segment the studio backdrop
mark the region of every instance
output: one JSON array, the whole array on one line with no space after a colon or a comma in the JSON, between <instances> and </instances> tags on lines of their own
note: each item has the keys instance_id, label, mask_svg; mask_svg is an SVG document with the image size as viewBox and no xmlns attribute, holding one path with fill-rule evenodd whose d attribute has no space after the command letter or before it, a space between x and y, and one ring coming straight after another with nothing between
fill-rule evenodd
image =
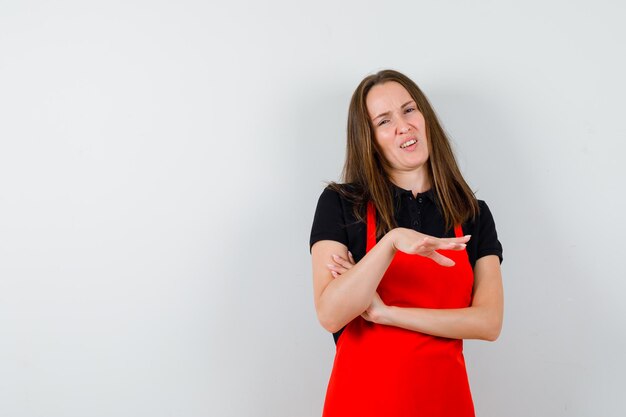
<instances>
[{"instance_id":1,"label":"studio backdrop","mask_svg":"<svg viewBox=\"0 0 626 417\"><path fill-rule=\"evenodd\" d=\"M624 246L625 108L624 4L614 1L342 1L59 1L55 2L2 0L0 4L0 415L8 417L137 417L194 416L320 417L336 345L317 320L313 303L311 264L308 242L315 206L326 181L339 180L345 153L346 118L350 96L362 77L385 68L397 69L415 80L429 98L451 138L464 175L477 196L489 203L504 250L505 322L497 342L465 341L465 353L477 414L482 417L575 416L623 417L626 363Z\"/></svg>"}]
</instances>

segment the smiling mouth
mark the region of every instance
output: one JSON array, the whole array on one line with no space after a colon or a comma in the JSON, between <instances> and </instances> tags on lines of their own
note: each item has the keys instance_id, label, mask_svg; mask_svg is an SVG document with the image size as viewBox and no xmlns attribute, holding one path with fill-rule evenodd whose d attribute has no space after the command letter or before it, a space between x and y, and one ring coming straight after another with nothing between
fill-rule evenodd
<instances>
[{"instance_id":1,"label":"smiling mouth","mask_svg":"<svg viewBox=\"0 0 626 417\"><path fill-rule=\"evenodd\" d=\"M412 139L410 140L405 142L400 145L401 148L405 148L414 144L418 142L417 141L416 139Z\"/></svg>"}]
</instances>

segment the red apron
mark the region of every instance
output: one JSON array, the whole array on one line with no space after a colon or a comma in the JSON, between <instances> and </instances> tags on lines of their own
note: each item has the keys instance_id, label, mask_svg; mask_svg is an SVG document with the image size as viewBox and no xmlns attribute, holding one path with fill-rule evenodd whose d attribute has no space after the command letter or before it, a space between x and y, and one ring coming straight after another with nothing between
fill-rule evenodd
<instances>
[{"instance_id":1,"label":"red apron","mask_svg":"<svg viewBox=\"0 0 626 417\"><path fill-rule=\"evenodd\" d=\"M463 340L438 337L396 327L372 323L358 316L347 325L338 339L335 358L324 405L323 417L471 417L475 416L463 355ZM416 307L446 309L468 307L471 303L473 284L473 272L466 251L438 251L456 262L454 267L441 266L430 259L397 251L382 279L377 290L385 304L400 307ZM367 216L367 252L375 245L376 215L374 206L370 201ZM455 235L460 238L463 234L461 226L455 226Z\"/></svg>"}]
</instances>

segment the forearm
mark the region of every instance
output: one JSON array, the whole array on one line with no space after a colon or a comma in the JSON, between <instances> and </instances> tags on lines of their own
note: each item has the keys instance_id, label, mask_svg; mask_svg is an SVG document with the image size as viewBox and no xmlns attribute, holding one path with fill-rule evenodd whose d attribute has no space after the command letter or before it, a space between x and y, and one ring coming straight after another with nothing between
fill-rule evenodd
<instances>
[{"instance_id":1,"label":"forearm","mask_svg":"<svg viewBox=\"0 0 626 417\"><path fill-rule=\"evenodd\" d=\"M396 251L393 245L393 239L390 232L385 235L363 258L348 271L335 278L324 290L317 306L319 319L329 331L337 331L363 312L370 305L373 296Z\"/></svg>"},{"instance_id":2,"label":"forearm","mask_svg":"<svg viewBox=\"0 0 626 417\"><path fill-rule=\"evenodd\" d=\"M491 255L479 258L474 268L474 285L471 306L466 308L450 309L405 308L390 306L380 309L377 315L381 323L442 337L461 339L479 339L493 341L497 339L502 327L504 307L502 281L498 256Z\"/></svg>"},{"instance_id":3,"label":"forearm","mask_svg":"<svg viewBox=\"0 0 626 417\"><path fill-rule=\"evenodd\" d=\"M466 308L452 309L440 309L408 308L389 306L384 315L379 319L379 323L403 328L435 336L459 339L478 339L492 341L496 340L501 330L501 314L494 309L487 306L471 306Z\"/></svg>"}]
</instances>

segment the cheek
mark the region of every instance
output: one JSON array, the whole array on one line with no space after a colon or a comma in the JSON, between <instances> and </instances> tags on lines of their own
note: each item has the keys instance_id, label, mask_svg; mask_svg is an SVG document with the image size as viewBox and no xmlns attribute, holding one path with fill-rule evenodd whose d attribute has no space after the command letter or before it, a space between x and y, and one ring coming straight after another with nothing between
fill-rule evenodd
<instances>
[{"instance_id":1,"label":"cheek","mask_svg":"<svg viewBox=\"0 0 626 417\"><path fill-rule=\"evenodd\" d=\"M414 117L412 119L413 123L421 129L423 129L425 125L425 120L421 114L420 113L416 113Z\"/></svg>"},{"instance_id":2,"label":"cheek","mask_svg":"<svg viewBox=\"0 0 626 417\"><path fill-rule=\"evenodd\" d=\"M388 157L390 150L390 148L393 143L393 139L388 136L390 135L386 135L380 131L375 134L374 139L379 150L386 157Z\"/></svg>"},{"instance_id":3,"label":"cheek","mask_svg":"<svg viewBox=\"0 0 626 417\"><path fill-rule=\"evenodd\" d=\"M378 143L383 145L387 145L390 143L388 142L393 142L395 136L393 130L389 129L387 129L381 128L383 129L379 129L376 133L376 137L378 141Z\"/></svg>"}]
</instances>

